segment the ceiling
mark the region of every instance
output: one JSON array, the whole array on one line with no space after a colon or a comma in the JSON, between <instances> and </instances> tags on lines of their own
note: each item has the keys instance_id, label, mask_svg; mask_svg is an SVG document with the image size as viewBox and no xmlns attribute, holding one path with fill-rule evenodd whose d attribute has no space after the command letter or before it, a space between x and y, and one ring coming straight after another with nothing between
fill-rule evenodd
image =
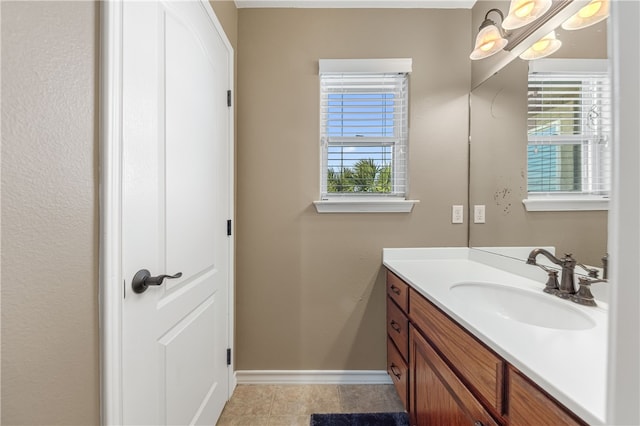
<instances>
[{"instance_id":1,"label":"ceiling","mask_svg":"<svg viewBox=\"0 0 640 426\"><path fill-rule=\"evenodd\" d=\"M477 0L234 0L237 8L425 8L448 9L471 9Z\"/></svg>"}]
</instances>

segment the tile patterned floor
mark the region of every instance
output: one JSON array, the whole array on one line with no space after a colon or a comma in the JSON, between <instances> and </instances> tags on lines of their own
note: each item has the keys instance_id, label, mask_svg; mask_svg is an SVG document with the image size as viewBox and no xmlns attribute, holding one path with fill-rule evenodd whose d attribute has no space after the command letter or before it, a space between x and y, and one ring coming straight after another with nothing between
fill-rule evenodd
<instances>
[{"instance_id":1,"label":"tile patterned floor","mask_svg":"<svg viewBox=\"0 0 640 426\"><path fill-rule=\"evenodd\" d=\"M238 385L232 397L226 406L217 424L219 426L241 425L248 426L268 426L272 425L287 426L308 426L311 413L393 412L405 411L393 385Z\"/></svg>"}]
</instances>

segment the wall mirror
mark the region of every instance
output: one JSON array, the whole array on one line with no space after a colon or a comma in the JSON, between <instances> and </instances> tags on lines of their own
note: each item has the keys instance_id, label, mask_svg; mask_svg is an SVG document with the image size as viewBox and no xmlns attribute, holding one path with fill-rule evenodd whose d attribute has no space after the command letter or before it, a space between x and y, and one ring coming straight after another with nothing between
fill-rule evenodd
<instances>
[{"instance_id":1,"label":"wall mirror","mask_svg":"<svg viewBox=\"0 0 640 426\"><path fill-rule=\"evenodd\" d=\"M526 256L522 250L511 252L502 248L509 247L555 247L558 254L572 253L579 263L601 266L601 260L607 251L607 228L608 214L607 210L571 211L528 211L522 201L528 197L528 141L532 120L527 118L530 108L528 98L530 94L529 77L529 68L535 61L525 61L518 58L509 63L496 73L473 89L470 96L469 246L510 255L525 260ZM562 47L548 58L589 59L607 59L607 20L588 27L577 31L556 30L557 38L562 41ZM474 223L474 205L485 205L485 223ZM491 2L495 6L508 10L508 2Z\"/></svg>"}]
</instances>

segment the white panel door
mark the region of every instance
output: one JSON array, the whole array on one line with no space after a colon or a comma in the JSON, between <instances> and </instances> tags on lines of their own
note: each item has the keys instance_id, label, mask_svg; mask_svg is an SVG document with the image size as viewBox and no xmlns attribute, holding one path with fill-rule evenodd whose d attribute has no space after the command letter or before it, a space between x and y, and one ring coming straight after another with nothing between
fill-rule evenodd
<instances>
[{"instance_id":1,"label":"white panel door","mask_svg":"<svg viewBox=\"0 0 640 426\"><path fill-rule=\"evenodd\" d=\"M154 2L123 2L123 169L122 240L124 287L122 334L123 338L123 420L125 424L159 425L164 424L215 424L228 397L228 371L226 353L229 340L230 239L227 235L227 220L231 218L230 139L230 109L227 105L231 53L218 33L203 1ZM182 274L179 278L168 278L138 294L132 290L132 282L136 272L147 269L151 276ZM144 284L154 284L152 277Z\"/></svg>"}]
</instances>

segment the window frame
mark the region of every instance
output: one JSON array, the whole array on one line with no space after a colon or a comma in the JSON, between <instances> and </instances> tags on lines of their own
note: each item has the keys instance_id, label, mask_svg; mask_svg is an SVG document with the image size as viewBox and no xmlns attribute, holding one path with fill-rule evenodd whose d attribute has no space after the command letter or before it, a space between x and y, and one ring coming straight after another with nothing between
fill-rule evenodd
<instances>
[{"instance_id":1,"label":"window frame","mask_svg":"<svg viewBox=\"0 0 640 426\"><path fill-rule=\"evenodd\" d=\"M383 192L329 193L327 178L329 166L329 146L354 146L359 145L377 147L393 145L392 162L398 161L397 148L401 146L398 142L400 135L385 138L376 136L365 139L358 137L332 137L330 141L323 139L324 125L322 114L322 103L323 99L322 78L323 74L342 75L350 75L363 74L368 75L377 74L381 77L385 74L410 74L413 61L409 58L397 58L395 59L320 59L319 64L320 96L320 199L313 202L318 213L387 213L398 212L407 213L412 211L414 205L420 201L407 199L408 187L408 93L403 101L406 115L403 119L407 121L404 148L404 172L403 177L405 181L403 193L394 192L393 187L391 192ZM392 170L398 165L394 163Z\"/></svg>"}]
</instances>

